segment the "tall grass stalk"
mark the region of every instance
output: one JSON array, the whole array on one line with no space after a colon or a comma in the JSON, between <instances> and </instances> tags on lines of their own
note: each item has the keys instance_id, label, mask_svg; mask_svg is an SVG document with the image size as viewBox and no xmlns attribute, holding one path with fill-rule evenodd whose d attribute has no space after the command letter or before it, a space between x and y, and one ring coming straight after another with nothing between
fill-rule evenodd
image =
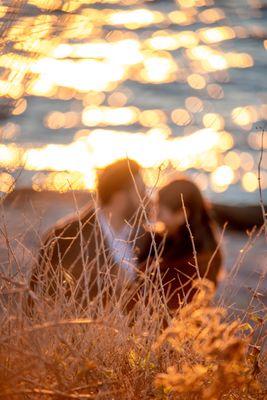
<instances>
[{"instance_id":1,"label":"tall grass stalk","mask_svg":"<svg viewBox=\"0 0 267 400\"><path fill-rule=\"evenodd\" d=\"M5 242L7 258L1 269L0 317L1 321L0 354L0 398L11 400L20 399L166 399L264 399L264 367L266 360L264 353L263 313L267 311L262 306L260 315L253 314L254 321L237 319L229 321L227 308L223 307L223 297L216 305L213 300L214 288L207 280L196 281L198 292L191 303L182 305L173 318L168 311L160 274L160 253L152 265L147 264L140 277L141 290L135 287L130 290L127 281L122 286L119 295L115 294L115 283L111 276L112 261L107 258L103 266L95 259L101 284L99 292L95 299L90 299L89 292L84 293L86 308L74 300L77 285L72 282L70 295L66 296L64 282L57 275L57 296L52 301L42 286L46 277L40 273L41 280L38 291L32 292L29 286L29 273L24 270L14 248L14 238L10 238L7 225L3 216L1 226L1 237ZM90 284L90 277L85 254L83 258L83 271L81 279ZM39 262L37 254L28 250L28 269ZM137 300L133 308L127 312L128 297L135 292ZM253 237L262 233L263 226L260 231L252 232L245 253L253 246ZM30 296L34 303L33 312L29 313L25 303ZM241 256L229 276L235 275L242 264ZM143 201L136 218L144 218L145 208ZM19 238L15 244L27 252L25 246ZM103 250L104 242L102 237L97 247ZM78 220L81 214L75 202ZM109 292L108 302L102 301ZM46 273L51 266L47 265Z\"/></svg>"}]
</instances>

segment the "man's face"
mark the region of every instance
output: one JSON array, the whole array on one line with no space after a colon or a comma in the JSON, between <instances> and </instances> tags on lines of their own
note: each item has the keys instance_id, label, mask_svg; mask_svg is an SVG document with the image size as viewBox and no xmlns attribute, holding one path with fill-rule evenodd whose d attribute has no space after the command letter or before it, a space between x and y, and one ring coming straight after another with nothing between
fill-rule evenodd
<instances>
[{"instance_id":1,"label":"man's face","mask_svg":"<svg viewBox=\"0 0 267 400\"><path fill-rule=\"evenodd\" d=\"M134 215L137 211L141 205L141 203L144 199L146 194L146 188L143 180L140 174L134 176L134 181L132 186L129 190L125 191L126 200L125 205L125 219L130 220Z\"/></svg>"}]
</instances>

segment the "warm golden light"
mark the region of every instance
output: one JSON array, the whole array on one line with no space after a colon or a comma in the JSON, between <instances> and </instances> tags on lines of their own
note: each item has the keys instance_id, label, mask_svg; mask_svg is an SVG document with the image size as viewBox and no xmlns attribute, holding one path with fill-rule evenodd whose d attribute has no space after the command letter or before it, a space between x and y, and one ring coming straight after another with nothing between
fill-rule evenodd
<instances>
[{"instance_id":1,"label":"warm golden light","mask_svg":"<svg viewBox=\"0 0 267 400\"><path fill-rule=\"evenodd\" d=\"M144 82L159 83L170 82L175 79L175 74L178 69L176 64L172 57L167 53L163 53L160 55L151 55L146 57L144 63L144 68L141 72L141 78Z\"/></svg>"},{"instance_id":2,"label":"warm golden light","mask_svg":"<svg viewBox=\"0 0 267 400\"><path fill-rule=\"evenodd\" d=\"M267 137L266 133L260 131L258 132L251 132L248 137L248 142L250 146L254 149L258 150L262 148L265 149L267 149Z\"/></svg>"},{"instance_id":3,"label":"warm golden light","mask_svg":"<svg viewBox=\"0 0 267 400\"><path fill-rule=\"evenodd\" d=\"M216 8L211 8L203 11L199 14L199 18L201 22L205 23L210 24L217 22L225 18L225 14L222 9Z\"/></svg>"},{"instance_id":4,"label":"warm golden light","mask_svg":"<svg viewBox=\"0 0 267 400\"><path fill-rule=\"evenodd\" d=\"M91 176L91 181L84 175L78 172L55 172L47 173L37 172L32 179L32 187L35 191L50 190L58 191L62 193L67 191L74 190L88 189L88 187L94 188L95 176Z\"/></svg>"},{"instance_id":5,"label":"warm golden light","mask_svg":"<svg viewBox=\"0 0 267 400\"><path fill-rule=\"evenodd\" d=\"M185 105L187 109L193 113L197 113L203 111L203 107L204 108L202 100L197 97L193 96L192 97L188 97L185 101Z\"/></svg>"},{"instance_id":6,"label":"warm golden light","mask_svg":"<svg viewBox=\"0 0 267 400\"><path fill-rule=\"evenodd\" d=\"M214 71L227 69L229 65L227 61L223 55L217 54L213 54L207 59L202 61L202 63L204 70L211 72Z\"/></svg>"},{"instance_id":7,"label":"warm golden light","mask_svg":"<svg viewBox=\"0 0 267 400\"><path fill-rule=\"evenodd\" d=\"M182 8L190 8L198 5L198 0L176 0L176 1L181 7Z\"/></svg>"},{"instance_id":8,"label":"warm golden light","mask_svg":"<svg viewBox=\"0 0 267 400\"><path fill-rule=\"evenodd\" d=\"M198 74L192 74L188 76L187 80L189 85L193 88L199 90L203 89L206 85L206 82L204 77Z\"/></svg>"},{"instance_id":9,"label":"warm golden light","mask_svg":"<svg viewBox=\"0 0 267 400\"><path fill-rule=\"evenodd\" d=\"M204 115L203 120L203 125L207 128L211 128L217 131L222 130L224 129L224 125L225 125L223 117L219 114L213 113L208 113Z\"/></svg>"},{"instance_id":10,"label":"warm golden light","mask_svg":"<svg viewBox=\"0 0 267 400\"><path fill-rule=\"evenodd\" d=\"M174 7L139 0L26 0L35 15L16 15L17 19L5 32L7 45L0 54L0 118L13 117L0 125L0 167L5 170L5 182L13 181L9 169L23 168L36 172L31 186L36 190L50 190L67 191L71 188L94 189L96 170L121 157L132 157L147 169L148 182L154 181L160 165L167 170L172 167L180 171L197 170L195 178L204 190L209 187L216 192L224 192L231 184L240 183L245 191L255 192L256 161L251 150L238 150L239 142L235 130L241 130L250 149L266 149L266 134L262 141L261 132L252 132L253 124L267 119L266 97L264 91L247 106L240 99L240 92L233 96L234 84L231 68L252 69L260 57L254 52L239 52L236 42L250 37L251 32L261 39L266 50L267 44L257 25L229 24L223 5L216 7L211 0L176 0ZM0 7L0 22L4 23L10 10L8 5ZM36 105L38 113L31 127L23 117L31 118ZM262 164L264 177L266 163L264 158ZM40 142L32 136L37 131ZM36 104L31 96L37 97Z\"/></svg>"},{"instance_id":11,"label":"warm golden light","mask_svg":"<svg viewBox=\"0 0 267 400\"><path fill-rule=\"evenodd\" d=\"M153 34L152 38L147 40L146 44L151 48L155 50L174 50L182 47L185 48L190 48L196 46L199 42L197 34L191 31L185 31L173 34L167 31L160 31L154 34Z\"/></svg>"},{"instance_id":12,"label":"warm golden light","mask_svg":"<svg viewBox=\"0 0 267 400\"><path fill-rule=\"evenodd\" d=\"M145 127L152 127L167 123L167 121L166 114L161 110L144 110L140 115L139 120L140 124L144 126Z\"/></svg>"},{"instance_id":13,"label":"warm golden light","mask_svg":"<svg viewBox=\"0 0 267 400\"><path fill-rule=\"evenodd\" d=\"M66 129L74 127L80 122L80 118L78 113L69 111L71 112L62 113L64 112L53 111L46 116L44 120L44 125L48 127L50 129L60 129L64 128Z\"/></svg>"},{"instance_id":14,"label":"warm golden light","mask_svg":"<svg viewBox=\"0 0 267 400\"><path fill-rule=\"evenodd\" d=\"M101 168L118 159L127 157L135 159L145 168L156 168L167 160L180 170L191 168L201 168L205 169L214 153L221 151L220 134L210 129L203 129L185 137L171 139L167 131L159 129L150 129L145 133L133 133L100 129L89 131L80 131L72 143L68 145L47 145L43 147L24 150L11 146L1 145L0 150L2 165L11 168L23 165L25 169L41 171L70 171L80 173L83 177L82 186L87 182L94 183L93 177L97 168Z\"/></svg>"},{"instance_id":15,"label":"warm golden light","mask_svg":"<svg viewBox=\"0 0 267 400\"><path fill-rule=\"evenodd\" d=\"M188 111L184 109L177 109L173 111L171 117L173 121L176 125L183 126L184 126L188 125L191 121L191 117Z\"/></svg>"},{"instance_id":16,"label":"warm golden light","mask_svg":"<svg viewBox=\"0 0 267 400\"><path fill-rule=\"evenodd\" d=\"M244 174L242 178L242 185L246 191L251 192L253 192L257 190L259 185L258 180L258 179L255 173L251 172L248 172Z\"/></svg>"},{"instance_id":17,"label":"warm golden light","mask_svg":"<svg viewBox=\"0 0 267 400\"><path fill-rule=\"evenodd\" d=\"M246 152L242 152L240 155L240 161L242 169L246 171L251 171L254 166L254 160L251 154Z\"/></svg>"},{"instance_id":18,"label":"warm golden light","mask_svg":"<svg viewBox=\"0 0 267 400\"><path fill-rule=\"evenodd\" d=\"M254 61L251 55L250 55L246 53L228 53L227 55L226 53L226 58L229 65L230 66L234 68L249 68L253 66L254 65Z\"/></svg>"},{"instance_id":19,"label":"warm golden light","mask_svg":"<svg viewBox=\"0 0 267 400\"><path fill-rule=\"evenodd\" d=\"M222 152L226 151L232 148L234 144L234 140L232 135L228 132L224 131L221 131L220 134L220 141L219 145Z\"/></svg>"},{"instance_id":20,"label":"warm golden light","mask_svg":"<svg viewBox=\"0 0 267 400\"><path fill-rule=\"evenodd\" d=\"M12 112L13 115L19 115L24 113L27 107L27 100L23 98L22 98L18 100L13 111Z\"/></svg>"},{"instance_id":21,"label":"warm golden light","mask_svg":"<svg viewBox=\"0 0 267 400\"><path fill-rule=\"evenodd\" d=\"M169 13L169 18L172 23L177 24L183 26L189 25L194 23L196 19L194 9L188 9L188 10L181 11L183 10L175 11L173 11Z\"/></svg>"},{"instance_id":22,"label":"warm golden light","mask_svg":"<svg viewBox=\"0 0 267 400\"><path fill-rule=\"evenodd\" d=\"M13 168L17 167L18 168L22 166L23 164L21 161L21 149L14 145L6 145L0 144L0 167L5 168Z\"/></svg>"},{"instance_id":23,"label":"warm golden light","mask_svg":"<svg viewBox=\"0 0 267 400\"><path fill-rule=\"evenodd\" d=\"M235 108L232 112L232 118L235 124L242 126L245 126L257 121L258 119L258 114L256 108L251 106L247 106L245 107L239 107Z\"/></svg>"},{"instance_id":24,"label":"warm golden light","mask_svg":"<svg viewBox=\"0 0 267 400\"><path fill-rule=\"evenodd\" d=\"M20 126L14 123L10 122L7 123L1 127L0 128L0 140L15 140L21 132Z\"/></svg>"},{"instance_id":25,"label":"warm golden light","mask_svg":"<svg viewBox=\"0 0 267 400\"><path fill-rule=\"evenodd\" d=\"M162 13L145 9L137 9L133 10L118 11L110 12L107 18L107 23L114 25L123 25L130 29L137 29L141 27L148 26L152 24L159 23L164 21L164 16Z\"/></svg>"},{"instance_id":26,"label":"warm golden light","mask_svg":"<svg viewBox=\"0 0 267 400\"><path fill-rule=\"evenodd\" d=\"M203 42L208 43L217 43L225 40L229 40L235 38L235 33L233 29L229 27L225 26L220 26L222 27L209 28L205 28L200 30L199 33L200 38Z\"/></svg>"},{"instance_id":27,"label":"warm golden light","mask_svg":"<svg viewBox=\"0 0 267 400\"><path fill-rule=\"evenodd\" d=\"M61 1L59 0L29 0L29 4L31 4L39 7L46 10L55 10L59 9L61 5Z\"/></svg>"},{"instance_id":28,"label":"warm golden light","mask_svg":"<svg viewBox=\"0 0 267 400\"><path fill-rule=\"evenodd\" d=\"M229 185L233 182L234 178L234 173L232 169L228 166L224 165L225 166L218 167L211 175L211 180L212 188L216 191L222 191L226 190Z\"/></svg>"},{"instance_id":29,"label":"warm golden light","mask_svg":"<svg viewBox=\"0 0 267 400\"><path fill-rule=\"evenodd\" d=\"M228 166L234 170L236 170L240 167L241 163L241 161L240 157L237 152L233 151L231 151L227 153L224 158L224 163Z\"/></svg>"},{"instance_id":30,"label":"warm golden light","mask_svg":"<svg viewBox=\"0 0 267 400\"><path fill-rule=\"evenodd\" d=\"M138 119L140 112L136 107L87 107L83 110L82 117L82 121L84 125L88 126L109 125L113 126L120 125L129 125L135 123Z\"/></svg>"},{"instance_id":31,"label":"warm golden light","mask_svg":"<svg viewBox=\"0 0 267 400\"><path fill-rule=\"evenodd\" d=\"M121 66L102 61L102 62L95 60L82 60L77 62L66 60L58 60L50 58L42 58L44 59L38 60L31 65L31 72L39 74L41 77L40 81L45 83L46 87L60 86L73 88L82 92L93 90L97 91L106 90L110 87L110 83L120 81L124 75L124 70Z\"/></svg>"},{"instance_id":32,"label":"warm golden light","mask_svg":"<svg viewBox=\"0 0 267 400\"><path fill-rule=\"evenodd\" d=\"M11 192L13 190L15 182L15 180L10 174L3 172L1 173L0 174L0 192L7 193Z\"/></svg>"},{"instance_id":33,"label":"warm golden light","mask_svg":"<svg viewBox=\"0 0 267 400\"><path fill-rule=\"evenodd\" d=\"M119 92L113 92L108 98L108 104L112 107L122 107L126 104L128 99L125 93Z\"/></svg>"},{"instance_id":34,"label":"warm golden light","mask_svg":"<svg viewBox=\"0 0 267 400\"><path fill-rule=\"evenodd\" d=\"M208 84L207 87L207 91L210 97L216 99L222 99L224 96L224 92L222 86L218 84Z\"/></svg>"}]
</instances>

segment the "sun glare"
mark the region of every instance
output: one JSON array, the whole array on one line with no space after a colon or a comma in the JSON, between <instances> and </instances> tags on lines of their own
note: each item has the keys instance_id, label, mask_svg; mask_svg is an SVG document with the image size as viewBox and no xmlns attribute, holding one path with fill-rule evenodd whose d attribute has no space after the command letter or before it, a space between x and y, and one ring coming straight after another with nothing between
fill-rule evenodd
<instances>
[{"instance_id":1,"label":"sun glare","mask_svg":"<svg viewBox=\"0 0 267 400\"><path fill-rule=\"evenodd\" d=\"M28 4L34 15L18 15L18 20L7 31L7 38L10 44L0 53L0 92L2 113L11 106L11 116L18 119L31 110L34 98L44 102L51 101L51 108L44 106L40 120L46 133L38 144L33 138L28 142L22 139L29 134L20 129L19 122L8 121L0 126L0 167L13 171L18 167L38 172L33 183L34 188L42 187L57 190L66 178L76 188L93 188L96 170L121 157L132 157L151 170L164 163L184 171L196 169L206 177L208 184L216 191L224 191L237 180L247 192L255 191L254 158L249 152L235 150L235 129L240 129L248 134L247 144L251 150L259 149L261 144L259 135L250 131L255 123L266 118L267 105L264 96L261 104L242 105L238 98L233 100L228 115L217 104L225 102L228 95L227 85L231 80L231 69L252 69L255 63L254 56L248 52L237 51L236 41L249 36L249 29L240 25L228 26L224 8L215 7L213 2L201 0L178 0L164 12L162 8L137 0L76 0L65 2L58 0L29 0ZM9 6L1 6L0 18L4 21ZM267 48L265 39L262 47ZM68 139L62 139L65 132ZM8 183L8 175L3 175Z\"/></svg>"}]
</instances>

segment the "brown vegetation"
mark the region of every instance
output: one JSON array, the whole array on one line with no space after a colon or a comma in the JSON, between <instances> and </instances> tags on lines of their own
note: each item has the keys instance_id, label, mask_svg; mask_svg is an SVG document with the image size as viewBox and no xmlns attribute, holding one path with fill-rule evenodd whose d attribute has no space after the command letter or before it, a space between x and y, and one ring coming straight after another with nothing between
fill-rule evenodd
<instances>
[{"instance_id":1,"label":"brown vegetation","mask_svg":"<svg viewBox=\"0 0 267 400\"><path fill-rule=\"evenodd\" d=\"M143 291L139 291L139 299L129 315L122 310L125 304L126 287L119 298L112 297L108 306L99 301L102 293L83 310L74 302L73 297L64 295L64 288L59 288L59 296L53 302L40 292L36 294L30 291L26 277L18 279L7 273L1 276L1 316L0 361L0 398L11 400L20 399L189 399L264 399L264 371L265 363L263 349L263 317L253 314L253 325L239 320L229 320L227 310L212 304L213 288L211 283L205 280L196 282L198 290L192 302L181 306L173 320L169 314L163 293L159 271L155 262L153 282L150 280L151 268L143 276ZM25 298L30 295L34 299L36 306L32 315L28 315L25 309ZM6 238L10 264L15 261L10 241ZM110 268L104 266L107 281ZM167 329L163 330L167 323Z\"/></svg>"}]
</instances>

